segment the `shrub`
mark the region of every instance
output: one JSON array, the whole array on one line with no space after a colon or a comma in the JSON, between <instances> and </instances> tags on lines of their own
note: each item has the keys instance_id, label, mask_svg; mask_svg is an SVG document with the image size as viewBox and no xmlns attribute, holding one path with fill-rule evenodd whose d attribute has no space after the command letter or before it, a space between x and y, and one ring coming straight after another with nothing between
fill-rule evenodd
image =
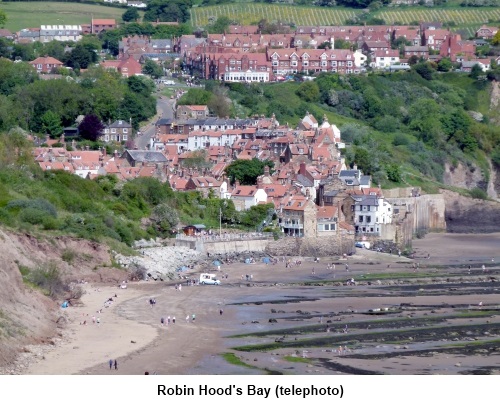
<instances>
[{"instance_id":1,"label":"shrub","mask_svg":"<svg viewBox=\"0 0 500 405\"><path fill-rule=\"evenodd\" d=\"M56 218L57 216L57 211L53 204L44 199L33 199L31 200L27 199L19 200L14 200L9 202L6 207L9 209L14 209L18 208L23 209L32 209L43 212Z\"/></svg>"},{"instance_id":2,"label":"shrub","mask_svg":"<svg viewBox=\"0 0 500 405\"><path fill-rule=\"evenodd\" d=\"M62 260L70 264L73 262L77 255L75 251L71 249L68 248L63 251L61 256Z\"/></svg>"},{"instance_id":3,"label":"shrub","mask_svg":"<svg viewBox=\"0 0 500 405\"><path fill-rule=\"evenodd\" d=\"M392 143L395 146L405 146L409 144L410 142L409 138L405 134L399 133L395 135L395 136Z\"/></svg>"},{"instance_id":4,"label":"shrub","mask_svg":"<svg viewBox=\"0 0 500 405\"><path fill-rule=\"evenodd\" d=\"M31 208L27 208L25 209L24 209L20 212L19 217L20 221L35 225L43 224L44 221L46 217L46 213L43 211L37 209Z\"/></svg>"},{"instance_id":5,"label":"shrub","mask_svg":"<svg viewBox=\"0 0 500 405\"><path fill-rule=\"evenodd\" d=\"M488 199L487 193L483 190L479 188L475 188L469 191L472 198L480 199L484 200Z\"/></svg>"},{"instance_id":6,"label":"shrub","mask_svg":"<svg viewBox=\"0 0 500 405\"><path fill-rule=\"evenodd\" d=\"M31 283L40 288L46 291L46 294L51 297L54 298L63 293L67 288L63 282L60 272L55 262L49 261L50 262L45 262L39 265L35 269L31 271L27 278Z\"/></svg>"}]
</instances>

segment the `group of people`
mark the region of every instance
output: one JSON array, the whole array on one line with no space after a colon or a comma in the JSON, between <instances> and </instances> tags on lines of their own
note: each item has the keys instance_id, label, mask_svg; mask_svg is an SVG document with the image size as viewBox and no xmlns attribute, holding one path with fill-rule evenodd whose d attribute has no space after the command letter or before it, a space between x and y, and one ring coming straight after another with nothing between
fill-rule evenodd
<instances>
[{"instance_id":1,"label":"group of people","mask_svg":"<svg viewBox=\"0 0 500 405\"><path fill-rule=\"evenodd\" d=\"M176 319L174 315L172 318L169 316L165 317L167 318L161 317L160 322L161 326L170 326L171 323L175 325Z\"/></svg>"}]
</instances>

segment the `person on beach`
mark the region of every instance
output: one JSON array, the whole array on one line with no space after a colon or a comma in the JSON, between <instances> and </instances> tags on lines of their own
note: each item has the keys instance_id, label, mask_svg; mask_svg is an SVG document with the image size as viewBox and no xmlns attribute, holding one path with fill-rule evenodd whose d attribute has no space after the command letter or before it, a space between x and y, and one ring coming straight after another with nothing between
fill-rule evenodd
<instances>
[{"instance_id":1,"label":"person on beach","mask_svg":"<svg viewBox=\"0 0 500 405\"><path fill-rule=\"evenodd\" d=\"M223 309L221 308L219 312L220 312L220 315L224 314L223 313Z\"/></svg>"},{"instance_id":2,"label":"person on beach","mask_svg":"<svg viewBox=\"0 0 500 405\"><path fill-rule=\"evenodd\" d=\"M190 323L189 322L189 315L187 315L186 318L186 322Z\"/></svg>"},{"instance_id":3,"label":"person on beach","mask_svg":"<svg viewBox=\"0 0 500 405\"><path fill-rule=\"evenodd\" d=\"M109 361L109 366L110 370L111 370L113 365L113 361L111 358Z\"/></svg>"},{"instance_id":4,"label":"person on beach","mask_svg":"<svg viewBox=\"0 0 500 405\"><path fill-rule=\"evenodd\" d=\"M160 322L161 326L165 325L164 324L164 317L161 317Z\"/></svg>"},{"instance_id":5,"label":"person on beach","mask_svg":"<svg viewBox=\"0 0 500 405\"><path fill-rule=\"evenodd\" d=\"M116 358L114 361L114 369L117 370L118 364Z\"/></svg>"},{"instance_id":6,"label":"person on beach","mask_svg":"<svg viewBox=\"0 0 500 405\"><path fill-rule=\"evenodd\" d=\"M196 315L194 314L192 314L192 321L194 324L196 317Z\"/></svg>"},{"instance_id":7,"label":"person on beach","mask_svg":"<svg viewBox=\"0 0 500 405\"><path fill-rule=\"evenodd\" d=\"M172 319L172 324L175 324L175 316L173 316Z\"/></svg>"}]
</instances>

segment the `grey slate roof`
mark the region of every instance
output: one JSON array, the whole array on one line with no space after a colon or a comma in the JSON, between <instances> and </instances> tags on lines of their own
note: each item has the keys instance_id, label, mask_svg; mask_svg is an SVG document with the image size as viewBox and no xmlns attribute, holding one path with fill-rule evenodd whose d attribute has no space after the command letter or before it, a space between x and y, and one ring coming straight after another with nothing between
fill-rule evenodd
<instances>
[{"instance_id":1,"label":"grey slate roof","mask_svg":"<svg viewBox=\"0 0 500 405\"><path fill-rule=\"evenodd\" d=\"M314 185L314 183L309 179L303 175L299 174L298 173L296 181L305 187L313 187Z\"/></svg>"},{"instance_id":2,"label":"grey slate roof","mask_svg":"<svg viewBox=\"0 0 500 405\"><path fill-rule=\"evenodd\" d=\"M355 202L355 205L361 205L378 206L378 199L376 196L368 195L369 196L364 196Z\"/></svg>"},{"instance_id":3,"label":"grey slate roof","mask_svg":"<svg viewBox=\"0 0 500 405\"><path fill-rule=\"evenodd\" d=\"M168 159L160 152L145 150L125 150L124 154L128 153L134 161L139 162L147 162L164 163L168 163Z\"/></svg>"}]
</instances>

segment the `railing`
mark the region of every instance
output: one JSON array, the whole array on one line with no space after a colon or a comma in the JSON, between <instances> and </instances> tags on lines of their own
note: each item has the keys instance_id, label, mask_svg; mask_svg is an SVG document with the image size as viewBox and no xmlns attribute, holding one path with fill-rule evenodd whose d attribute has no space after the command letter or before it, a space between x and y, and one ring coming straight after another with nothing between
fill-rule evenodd
<instances>
[{"instance_id":1,"label":"railing","mask_svg":"<svg viewBox=\"0 0 500 405\"><path fill-rule=\"evenodd\" d=\"M232 241L239 240L248 240L265 239L269 239L273 238L273 234L269 232L254 232L252 233L231 233L219 235L220 234L190 236L181 234L177 234L176 237L177 240L193 241L214 242Z\"/></svg>"}]
</instances>

